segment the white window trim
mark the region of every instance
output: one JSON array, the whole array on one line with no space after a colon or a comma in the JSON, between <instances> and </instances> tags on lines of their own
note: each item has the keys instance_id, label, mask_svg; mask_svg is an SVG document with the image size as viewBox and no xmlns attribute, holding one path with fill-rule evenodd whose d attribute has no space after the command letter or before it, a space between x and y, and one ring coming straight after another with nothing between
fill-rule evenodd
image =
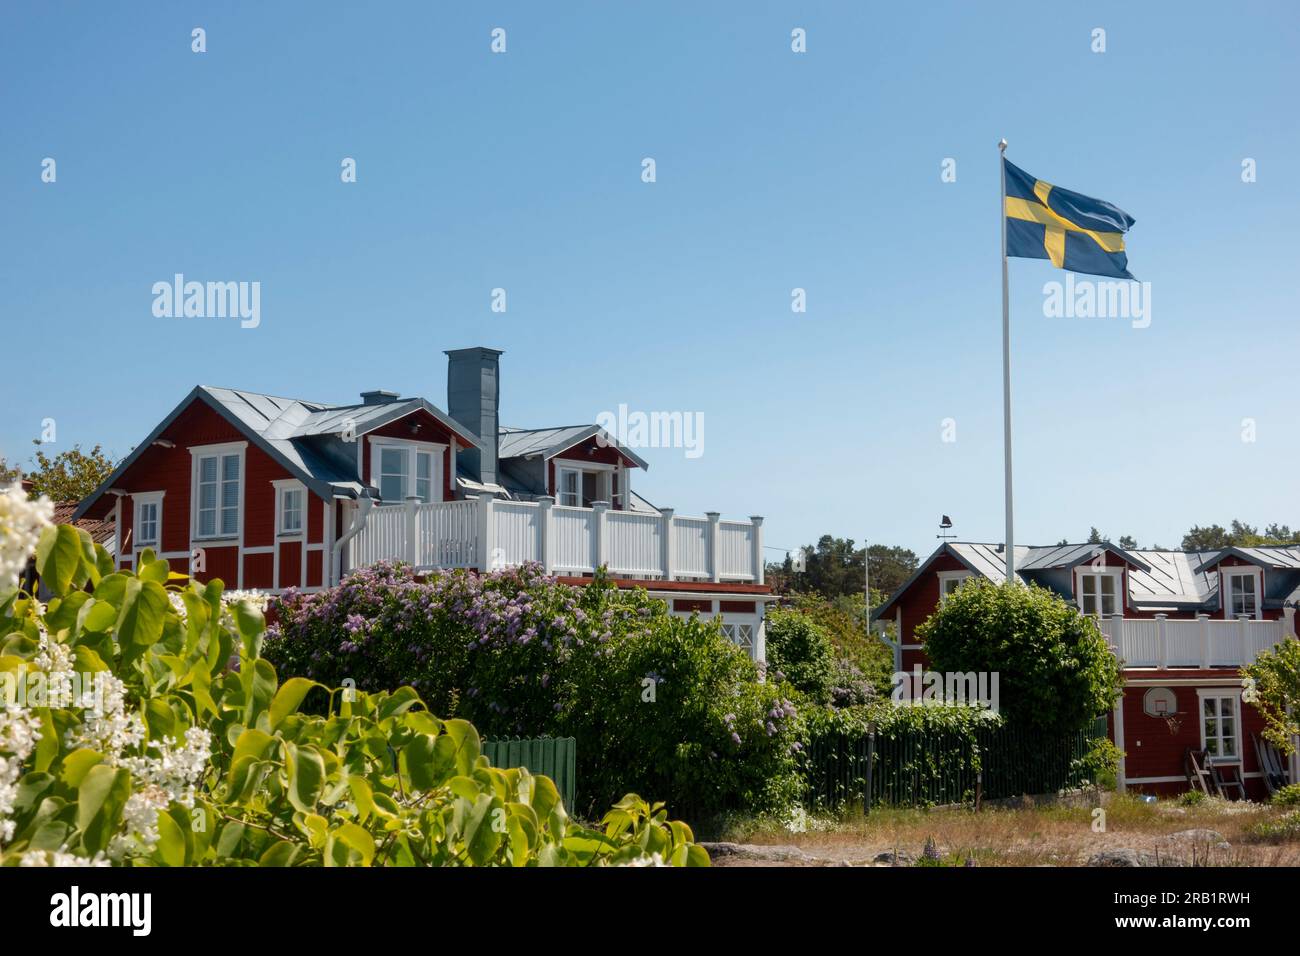
<instances>
[{"instance_id":1,"label":"white window trim","mask_svg":"<svg viewBox=\"0 0 1300 956\"><path fill-rule=\"evenodd\" d=\"M1126 579L1123 566L1109 566L1095 567L1088 563L1074 568L1074 595L1075 603L1081 613L1085 613L1084 608L1082 580L1084 575L1097 575L1115 578L1115 593L1117 605L1113 613L1124 614L1129 603L1125 585ZM1098 610L1096 616L1104 616L1105 612L1101 608L1101 593L1098 589Z\"/></svg>"},{"instance_id":2,"label":"white window trim","mask_svg":"<svg viewBox=\"0 0 1300 956\"><path fill-rule=\"evenodd\" d=\"M430 473L431 489L430 502L444 502L445 468L445 454L448 444L375 436L367 436L370 443L370 467L369 484L376 489L380 489L380 471L381 449L386 447L404 450L406 455L406 474L411 485L408 493L413 493L417 470L413 452L422 452L432 454L432 465ZM389 504L398 502L384 502Z\"/></svg>"},{"instance_id":3,"label":"white window trim","mask_svg":"<svg viewBox=\"0 0 1300 956\"><path fill-rule=\"evenodd\" d=\"M1246 566L1220 566L1220 593L1222 597L1223 614L1226 620L1233 620L1237 617L1232 611L1232 597L1230 582L1233 577L1240 576L1250 576L1254 578L1255 592L1255 610L1253 619L1262 620L1263 589L1262 584L1262 568Z\"/></svg>"},{"instance_id":4,"label":"white window trim","mask_svg":"<svg viewBox=\"0 0 1300 956\"><path fill-rule=\"evenodd\" d=\"M243 540L244 505L246 492L246 457L247 441L198 446L191 446L189 450L192 458L191 477L191 541L222 541L239 542ZM205 457L230 455L236 454L239 460L238 493L236 508L236 527L234 533L223 533L220 529L220 516L221 506L219 497L217 504L217 533L207 536L199 534L199 496L200 460ZM220 469L218 475L220 484Z\"/></svg>"},{"instance_id":5,"label":"white window trim","mask_svg":"<svg viewBox=\"0 0 1300 956\"><path fill-rule=\"evenodd\" d=\"M612 506L613 488L613 476L617 467L611 464L568 459L555 458L555 484L554 493L558 504L562 496L562 475L563 471L588 472L596 472L607 494L602 497L598 494L596 500L608 501ZM565 507L583 507L581 500L581 489L579 485L579 501L577 505L561 505Z\"/></svg>"},{"instance_id":6,"label":"white window trim","mask_svg":"<svg viewBox=\"0 0 1300 956\"><path fill-rule=\"evenodd\" d=\"M946 588L946 583L951 580L962 581L971 576L971 572L967 570L959 570L955 571L943 571L937 572L940 585L940 606L944 603L948 595Z\"/></svg>"},{"instance_id":7,"label":"white window trim","mask_svg":"<svg viewBox=\"0 0 1300 956\"><path fill-rule=\"evenodd\" d=\"M1202 752L1207 750L1205 727L1204 701L1206 697L1220 698L1232 698L1234 702L1234 742L1235 756L1228 757L1211 755L1210 760L1215 763L1244 764L1242 748L1242 692L1240 688L1224 687L1210 687L1206 688L1197 688L1197 716Z\"/></svg>"},{"instance_id":8,"label":"white window trim","mask_svg":"<svg viewBox=\"0 0 1300 956\"><path fill-rule=\"evenodd\" d=\"M275 525L277 538L286 540L305 539L307 531L309 518L308 513L309 503L305 484L295 479L281 479L272 481L275 491ZM302 498L302 505L300 509L301 524L298 530L291 531L284 528L284 498L286 493L294 491L301 492Z\"/></svg>"},{"instance_id":9,"label":"white window trim","mask_svg":"<svg viewBox=\"0 0 1300 956\"><path fill-rule=\"evenodd\" d=\"M132 525L134 542L132 548L134 552L146 547L153 547L157 553L162 551L161 545L163 528L163 501L166 491L137 492L131 494L133 504ZM156 537L154 541L141 543L140 539L139 530L141 523L140 515L141 507L150 504L157 505Z\"/></svg>"}]
</instances>

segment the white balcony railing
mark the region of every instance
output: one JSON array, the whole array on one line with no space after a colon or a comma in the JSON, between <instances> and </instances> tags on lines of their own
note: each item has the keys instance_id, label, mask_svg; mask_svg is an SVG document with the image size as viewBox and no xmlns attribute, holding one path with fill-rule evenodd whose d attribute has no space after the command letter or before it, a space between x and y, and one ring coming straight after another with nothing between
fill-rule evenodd
<instances>
[{"instance_id":1,"label":"white balcony railing","mask_svg":"<svg viewBox=\"0 0 1300 956\"><path fill-rule=\"evenodd\" d=\"M676 516L670 508L658 514L612 510L600 501L591 508L559 506L549 497L531 503L482 498L426 504L416 501L372 507L364 527L348 542L348 567L359 567L381 560L403 560L422 570L445 568L500 569L535 560L551 573L562 575L589 574L602 565L614 576L654 579L763 583L762 517L726 522L715 511L702 518Z\"/></svg>"},{"instance_id":2,"label":"white balcony railing","mask_svg":"<svg viewBox=\"0 0 1300 956\"><path fill-rule=\"evenodd\" d=\"M1243 616L1233 620L1212 619L1202 614L1195 619L1172 619L1157 614L1153 620L1115 617L1099 619L1098 623L1114 653L1130 667L1181 668L1238 667L1249 664L1263 651L1279 643L1288 632L1284 620L1252 620Z\"/></svg>"}]
</instances>

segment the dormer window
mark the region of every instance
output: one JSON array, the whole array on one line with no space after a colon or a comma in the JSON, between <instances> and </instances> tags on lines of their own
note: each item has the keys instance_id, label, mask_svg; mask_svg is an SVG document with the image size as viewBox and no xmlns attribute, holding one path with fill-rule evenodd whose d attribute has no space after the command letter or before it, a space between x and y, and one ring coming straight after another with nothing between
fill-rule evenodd
<instances>
[{"instance_id":1,"label":"dormer window","mask_svg":"<svg viewBox=\"0 0 1300 956\"><path fill-rule=\"evenodd\" d=\"M940 604L946 602L947 597L954 593L957 589L969 575L969 571L948 571L939 573L940 587Z\"/></svg>"},{"instance_id":2,"label":"dormer window","mask_svg":"<svg viewBox=\"0 0 1300 956\"><path fill-rule=\"evenodd\" d=\"M562 506L581 507L590 507L594 501L612 502L612 468L608 466L602 467L557 465L557 503Z\"/></svg>"},{"instance_id":3,"label":"dormer window","mask_svg":"<svg viewBox=\"0 0 1300 956\"><path fill-rule=\"evenodd\" d=\"M1122 573L1119 569L1100 571L1078 571L1078 601L1080 609L1084 614L1092 615L1111 616L1119 612L1122 605L1120 600Z\"/></svg>"},{"instance_id":4,"label":"dormer window","mask_svg":"<svg viewBox=\"0 0 1300 956\"><path fill-rule=\"evenodd\" d=\"M1249 618L1257 620L1260 616L1260 573L1258 569L1251 568L1238 570L1223 569L1224 605L1227 617L1234 618L1244 615Z\"/></svg>"},{"instance_id":5,"label":"dormer window","mask_svg":"<svg viewBox=\"0 0 1300 956\"><path fill-rule=\"evenodd\" d=\"M400 503L410 495L426 503L442 500L442 463L444 446L433 444L372 438L372 482L378 489L383 503Z\"/></svg>"}]
</instances>

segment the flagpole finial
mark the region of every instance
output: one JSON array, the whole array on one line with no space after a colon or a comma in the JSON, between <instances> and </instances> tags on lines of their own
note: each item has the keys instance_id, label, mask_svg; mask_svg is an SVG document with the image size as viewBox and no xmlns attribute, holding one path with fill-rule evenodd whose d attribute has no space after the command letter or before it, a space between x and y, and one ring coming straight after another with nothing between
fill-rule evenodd
<instances>
[{"instance_id":1,"label":"flagpole finial","mask_svg":"<svg viewBox=\"0 0 1300 956\"><path fill-rule=\"evenodd\" d=\"M1001 138L998 144L1000 151L1005 152L1008 144L1006 138Z\"/></svg>"}]
</instances>

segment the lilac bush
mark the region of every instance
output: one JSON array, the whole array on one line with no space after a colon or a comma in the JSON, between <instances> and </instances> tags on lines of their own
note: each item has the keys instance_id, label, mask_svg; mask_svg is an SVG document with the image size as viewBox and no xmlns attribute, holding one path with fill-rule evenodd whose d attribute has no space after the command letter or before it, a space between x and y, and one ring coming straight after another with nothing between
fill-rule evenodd
<instances>
[{"instance_id":1,"label":"lilac bush","mask_svg":"<svg viewBox=\"0 0 1300 956\"><path fill-rule=\"evenodd\" d=\"M716 624L678 618L643 591L618 591L601 578L584 588L560 584L534 564L481 575L471 571L436 572L419 576L402 564L383 563L354 572L335 588L315 593L286 592L272 608L277 621L268 634L266 652L281 674L307 677L331 687L354 686L362 692L411 685L441 718L464 717L490 736L576 736L580 808L603 805L631 789L700 815L725 807L778 811L793 804L799 787L796 765L799 716L780 685L760 682L757 668L747 655L722 636Z\"/></svg>"}]
</instances>

